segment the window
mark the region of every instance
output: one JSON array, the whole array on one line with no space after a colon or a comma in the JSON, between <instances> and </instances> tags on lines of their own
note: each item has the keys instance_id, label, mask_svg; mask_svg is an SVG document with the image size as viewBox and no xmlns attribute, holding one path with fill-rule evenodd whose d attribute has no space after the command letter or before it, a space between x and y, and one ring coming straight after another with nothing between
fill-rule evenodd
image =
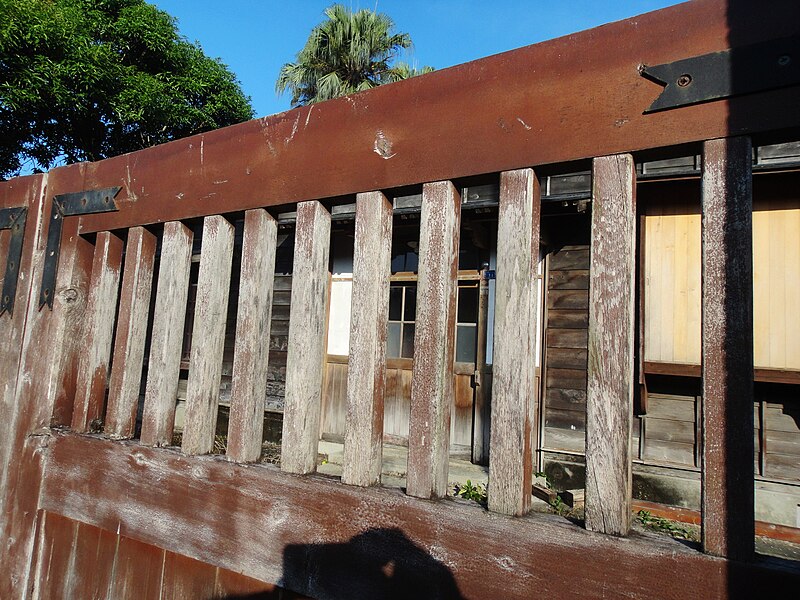
<instances>
[{"instance_id":1,"label":"window","mask_svg":"<svg viewBox=\"0 0 800 600\"><path fill-rule=\"evenodd\" d=\"M413 358L417 293L416 282L391 282L389 294L389 315L387 337L387 358ZM458 301L457 306L455 362L475 363L476 355L479 285L478 281L460 281L458 287Z\"/></svg>"},{"instance_id":2,"label":"window","mask_svg":"<svg viewBox=\"0 0 800 600\"><path fill-rule=\"evenodd\" d=\"M416 305L416 282L412 283L391 283L389 294L389 319L387 335L387 358L413 358Z\"/></svg>"}]
</instances>

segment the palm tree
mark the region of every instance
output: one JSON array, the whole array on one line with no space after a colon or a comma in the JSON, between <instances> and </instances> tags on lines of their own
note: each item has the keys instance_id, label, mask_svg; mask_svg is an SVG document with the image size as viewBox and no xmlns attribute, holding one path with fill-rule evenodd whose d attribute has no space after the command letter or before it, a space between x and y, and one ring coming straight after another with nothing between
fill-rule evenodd
<instances>
[{"instance_id":1,"label":"palm tree","mask_svg":"<svg viewBox=\"0 0 800 600\"><path fill-rule=\"evenodd\" d=\"M292 93L291 106L296 106L319 102L432 71L430 66L417 70L402 62L393 64L399 51L412 47L411 37L406 33L392 33L394 24L391 18L384 14L365 9L354 12L340 4L335 4L324 11L327 19L313 29L304 47L298 54L295 62L286 64L281 68L275 91L282 93L288 90Z\"/></svg>"}]
</instances>

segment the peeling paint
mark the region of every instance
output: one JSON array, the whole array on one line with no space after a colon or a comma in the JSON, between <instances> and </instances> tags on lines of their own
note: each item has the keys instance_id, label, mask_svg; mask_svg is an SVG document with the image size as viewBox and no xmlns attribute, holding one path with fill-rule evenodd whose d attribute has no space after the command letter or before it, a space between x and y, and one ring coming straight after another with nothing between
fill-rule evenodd
<instances>
[{"instance_id":1,"label":"peeling paint","mask_svg":"<svg viewBox=\"0 0 800 600\"><path fill-rule=\"evenodd\" d=\"M397 155L393 151L392 153L393 144L391 140L386 136L382 130L377 130L373 147L373 151L384 159L387 160Z\"/></svg>"},{"instance_id":2,"label":"peeling paint","mask_svg":"<svg viewBox=\"0 0 800 600\"><path fill-rule=\"evenodd\" d=\"M518 117L516 119L526 130L530 130L533 128L527 124L522 118Z\"/></svg>"}]
</instances>

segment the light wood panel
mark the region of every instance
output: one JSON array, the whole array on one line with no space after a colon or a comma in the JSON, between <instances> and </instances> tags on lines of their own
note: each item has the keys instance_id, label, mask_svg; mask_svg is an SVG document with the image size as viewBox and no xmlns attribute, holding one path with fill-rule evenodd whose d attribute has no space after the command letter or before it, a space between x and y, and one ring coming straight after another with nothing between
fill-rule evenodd
<instances>
[{"instance_id":1,"label":"light wood panel","mask_svg":"<svg viewBox=\"0 0 800 600\"><path fill-rule=\"evenodd\" d=\"M645 261L645 353L647 361L693 364L700 365L700 321L701 251L699 205L677 196L666 203L651 203L646 208ZM768 198L754 199L753 226L754 363L757 368L800 369L800 320L797 316L797 308L800 304L800 198Z\"/></svg>"}]
</instances>

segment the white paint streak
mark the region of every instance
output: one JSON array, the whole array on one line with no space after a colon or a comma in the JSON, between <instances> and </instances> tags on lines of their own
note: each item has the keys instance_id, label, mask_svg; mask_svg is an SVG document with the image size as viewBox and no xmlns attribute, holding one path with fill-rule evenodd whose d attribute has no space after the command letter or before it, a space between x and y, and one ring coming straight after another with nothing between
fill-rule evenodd
<instances>
[{"instance_id":1,"label":"white paint streak","mask_svg":"<svg viewBox=\"0 0 800 600\"><path fill-rule=\"evenodd\" d=\"M299 111L293 124L291 133L284 141L284 145L288 146L288 145L294 138L298 128L300 116Z\"/></svg>"},{"instance_id":2,"label":"white paint streak","mask_svg":"<svg viewBox=\"0 0 800 600\"><path fill-rule=\"evenodd\" d=\"M306 118L304 126L305 129L308 126L310 118L314 108L314 107L313 103L309 108Z\"/></svg>"},{"instance_id":3,"label":"white paint streak","mask_svg":"<svg viewBox=\"0 0 800 600\"><path fill-rule=\"evenodd\" d=\"M530 130L532 129L522 118L518 117L516 119L519 123L523 125L523 126L526 130Z\"/></svg>"}]
</instances>

